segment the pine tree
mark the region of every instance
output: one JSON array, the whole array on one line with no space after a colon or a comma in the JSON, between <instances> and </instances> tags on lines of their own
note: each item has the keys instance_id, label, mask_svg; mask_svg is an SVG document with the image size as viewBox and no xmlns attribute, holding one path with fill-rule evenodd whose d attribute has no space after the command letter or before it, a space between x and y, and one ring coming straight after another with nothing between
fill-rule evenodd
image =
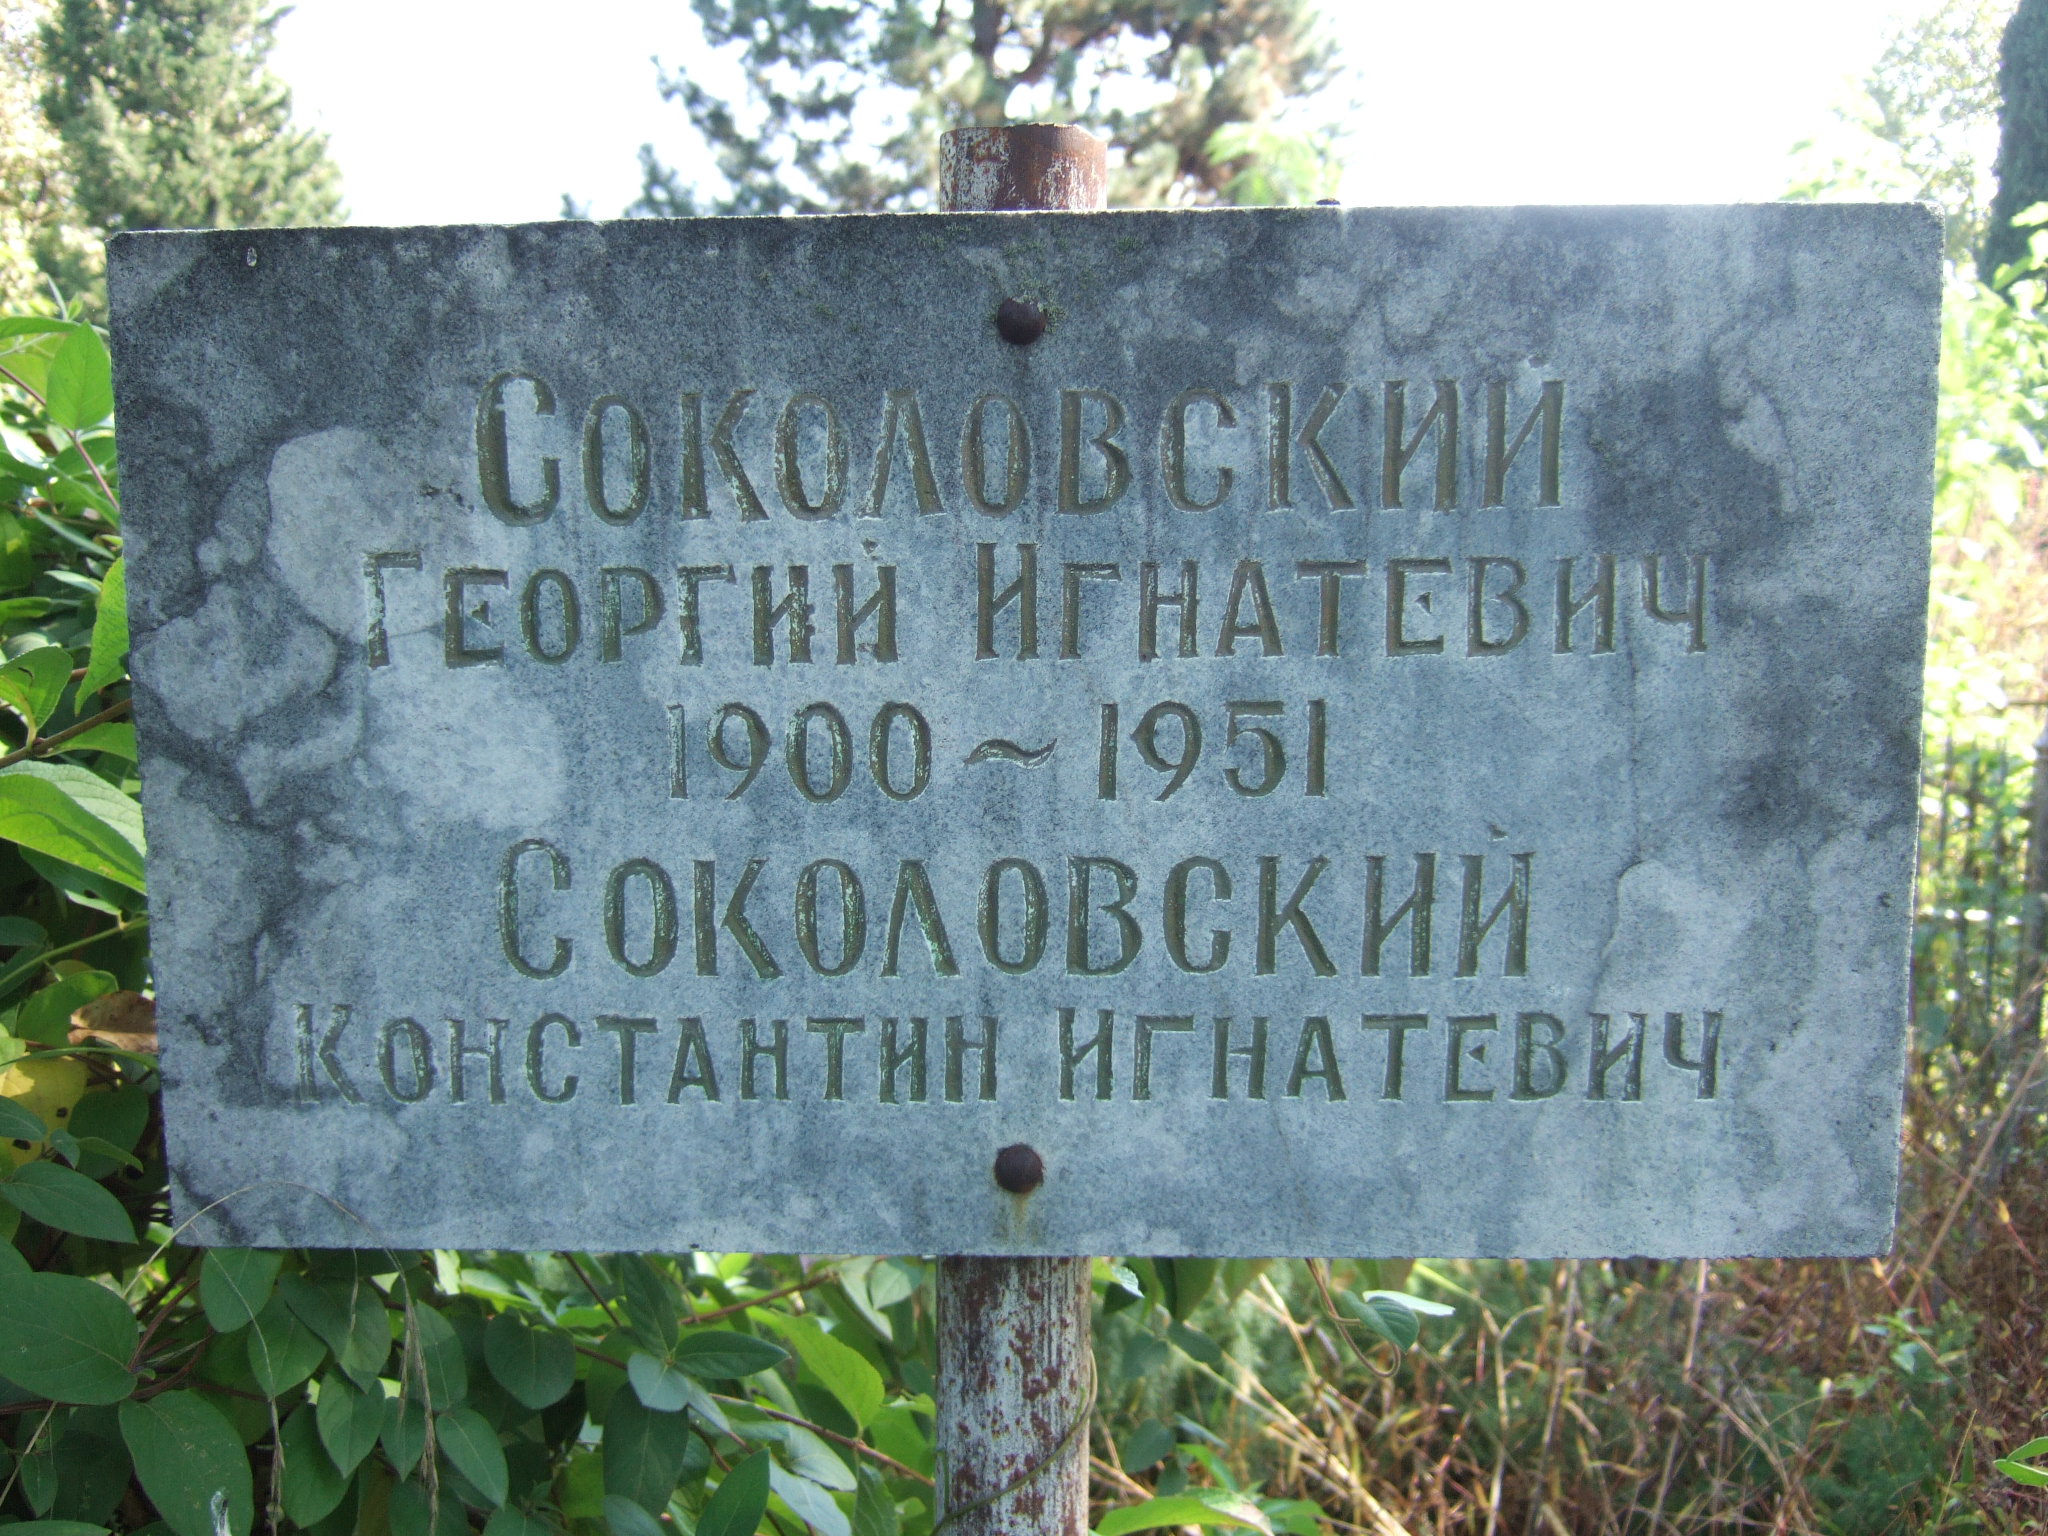
<instances>
[{"instance_id":1,"label":"pine tree","mask_svg":"<svg viewBox=\"0 0 2048 1536\"><path fill-rule=\"evenodd\" d=\"M342 215L338 172L328 158L325 136L292 125L290 92L265 64L282 14L266 8L266 0L57 0L41 34L45 72L44 113L63 145L82 222L104 234L137 229L270 226L337 222Z\"/></svg>"},{"instance_id":2,"label":"pine tree","mask_svg":"<svg viewBox=\"0 0 2048 1536\"><path fill-rule=\"evenodd\" d=\"M2012 218L2048 198L2048 0L2022 0L2005 30L1999 68L2001 134L1996 164L1997 190L1979 266L1987 281L2003 267L2027 258L2028 231L2013 227Z\"/></svg>"},{"instance_id":3,"label":"pine tree","mask_svg":"<svg viewBox=\"0 0 2048 1536\"><path fill-rule=\"evenodd\" d=\"M1317 26L1314 0L967 0L691 0L708 44L735 49L749 89L743 108L681 73L663 72L661 94L680 103L711 148L728 192L708 198L643 147L643 192L634 213L865 211L929 206L943 129L1026 121L1061 121L1091 128L1112 145L1112 202L1151 206L1258 198L1311 198L1328 191L1335 172L1327 136L1286 131L1286 105L1323 87L1331 77L1332 46Z\"/></svg>"}]
</instances>

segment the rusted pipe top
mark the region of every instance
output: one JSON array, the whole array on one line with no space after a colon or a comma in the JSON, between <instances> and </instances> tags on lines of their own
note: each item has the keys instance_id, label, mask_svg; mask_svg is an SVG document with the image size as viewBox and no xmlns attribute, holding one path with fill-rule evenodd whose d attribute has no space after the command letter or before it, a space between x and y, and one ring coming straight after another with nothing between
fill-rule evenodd
<instances>
[{"instance_id":1,"label":"rusted pipe top","mask_svg":"<svg viewBox=\"0 0 2048 1536\"><path fill-rule=\"evenodd\" d=\"M940 165L940 204L947 211L1099 210L1107 206L1107 144L1082 128L1051 123L955 129L942 134Z\"/></svg>"}]
</instances>

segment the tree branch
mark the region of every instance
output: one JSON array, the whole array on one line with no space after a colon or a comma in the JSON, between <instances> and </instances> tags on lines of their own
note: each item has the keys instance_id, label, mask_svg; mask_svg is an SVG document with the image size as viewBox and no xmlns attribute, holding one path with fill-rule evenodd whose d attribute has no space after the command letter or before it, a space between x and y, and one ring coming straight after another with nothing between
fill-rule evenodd
<instances>
[{"instance_id":1,"label":"tree branch","mask_svg":"<svg viewBox=\"0 0 2048 1536\"><path fill-rule=\"evenodd\" d=\"M114 705L51 736L39 739L20 749L0 757L0 768L4 768L28 758L41 756L65 742L99 725L114 721L130 711L132 701L123 699Z\"/></svg>"}]
</instances>

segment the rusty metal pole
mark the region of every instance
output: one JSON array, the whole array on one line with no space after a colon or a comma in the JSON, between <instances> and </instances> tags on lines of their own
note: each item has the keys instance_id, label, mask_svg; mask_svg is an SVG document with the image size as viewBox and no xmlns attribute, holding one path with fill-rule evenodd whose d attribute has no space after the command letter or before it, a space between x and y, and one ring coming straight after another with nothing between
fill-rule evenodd
<instances>
[{"instance_id":1,"label":"rusty metal pole","mask_svg":"<svg viewBox=\"0 0 2048 1536\"><path fill-rule=\"evenodd\" d=\"M937 1280L936 1493L948 1536L1085 1536L1088 1529L1088 1423L1094 1384L1091 1332L1091 1261L1086 1258L941 1258ZM1106 146L1086 131L1054 124L954 130L943 135L939 199L947 212L1090 211L1106 206ZM993 1157L991 1184L1017 1198L1057 1175L1029 1148L1013 1145ZM1033 303L1012 299L989 318L996 345L1029 346L1044 331L1044 318Z\"/></svg>"},{"instance_id":2,"label":"rusty metal pole","mask_svg":"<svg viewBox=\"0 0 2048 1536\"><path fill-rule=\"evenodd\" d=\"M942 1518L949 1515L948 1536L1085 1536L1088 1529L1088 1415L1092 1394L1090 1259L1082 1258L1003 1258L947 1257L939 1261L937 1292L936 1480Z\"/></svg>"},{"instance_id":3,"label":"rusty metal pole","mask_svg":"<svg viewBox=\"0 0 2048 1536\"><path fill-rule=\"evenodd\" d=\"M950 130L941 137L940 202L943 210L957 212L1045 211L1099 211L1106 206L1107 178L1106 145L1086 130L1052 123Z\"/></svg>"}]
</instances>

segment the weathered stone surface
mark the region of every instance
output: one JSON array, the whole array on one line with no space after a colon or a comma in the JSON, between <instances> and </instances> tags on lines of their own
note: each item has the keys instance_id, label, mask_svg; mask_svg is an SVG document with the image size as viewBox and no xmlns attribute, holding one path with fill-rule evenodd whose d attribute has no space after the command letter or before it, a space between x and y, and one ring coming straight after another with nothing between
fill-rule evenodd
<instances>
[{"instance_id":1,"label":"weathered stone surface","mask_svg":"<svg viewBox=\"0 0 2048 1536\"><path fill-rule=\"evenodd\" d=\"M1912 877L1937 304L1935 220L1912 207L1291 211L949 216L129 236L111 250L136 675L177 1214L218 1242L983 1253L1828 1255L1883 1248L1893 1216ZM1003 342L991 318L1012 297L1051 321L1034 345ZM999 1189L995 1153L1022 1142L1041 1155L1037 1189ZM1035 648L1004 592L1036 560ZM791 580L808 583L809 661L792 660Z\"/></svg>"}]
</instances>

